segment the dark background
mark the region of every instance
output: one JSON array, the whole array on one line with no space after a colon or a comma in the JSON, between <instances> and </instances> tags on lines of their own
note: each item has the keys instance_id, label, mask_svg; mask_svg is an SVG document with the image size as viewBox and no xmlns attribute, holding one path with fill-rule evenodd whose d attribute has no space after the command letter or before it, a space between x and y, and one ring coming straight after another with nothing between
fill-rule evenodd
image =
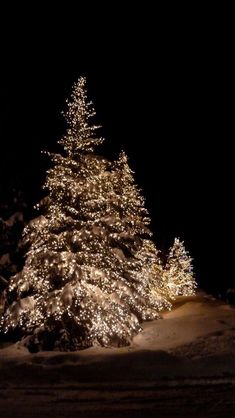
<instances>
[{"instance_id":1,"label":"dark background","mask_svg":"<svg viewBox=\"0 0 235 418\"><path fill-rule=\"evenodd\" d=\"M80 9L62 10L60 17L46 11L33 10L7 11L2 16L4 26L3 30L1 55L1 93L0 200L14 186L22 188L31 206L39 200L46 169L50 166L47 158L41 154L41 150L54 150L65 128L61 112L70 93L72 84L82 75L87 76L89 96L94 102L97 113L97 121L102 125L106 143L100 152L114 159L122 148L126 151L137 182L143 190L151 217L155 241L162 250L167 250L176 235L183 239L193 258L197 277L200 285L212 291L220 291L234 280L226 271L229 264L229 248L224 232L230 231L231 223L227 207L231 194L232 160L229 124L231 116L233 57L230 28L219 11L214 16L214 10L154 10L138 8L129 11L114 4L112 9L97 14L93 7L85 13Z\"/></svg>"}]
</instances>

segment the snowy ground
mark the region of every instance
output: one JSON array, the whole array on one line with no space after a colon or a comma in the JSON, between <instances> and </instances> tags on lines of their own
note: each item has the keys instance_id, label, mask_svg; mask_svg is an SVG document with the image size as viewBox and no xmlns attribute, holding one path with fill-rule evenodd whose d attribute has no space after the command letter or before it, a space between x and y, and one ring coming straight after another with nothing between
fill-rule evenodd
<instances>
[{"instance_id":1,"label":"snowy ground","mask_svg":"<svg viewBox=\"0 0 235 418\"><path fill-rule=\"evenodd\" d=\"M0 350L0 417L60 417L99 418L120 417L124 418L181 417L235 417L235 309L201 293L194 297L178 299L173 310L163 314L163 319L145 324L143 332L137 336L129 348L109 349L93 348L74 353L66 353L50 352L31 354L18 345L13 345Z\"/></svg>"}]
</instances>

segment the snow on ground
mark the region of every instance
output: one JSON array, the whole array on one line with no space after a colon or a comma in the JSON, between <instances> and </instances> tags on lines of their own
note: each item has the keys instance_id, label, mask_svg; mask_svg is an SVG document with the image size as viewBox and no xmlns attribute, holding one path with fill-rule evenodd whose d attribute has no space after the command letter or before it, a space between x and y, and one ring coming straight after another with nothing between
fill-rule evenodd
<instances>
[{"instance_id":1,"label":"snow on ground","mask_svg":"<svg viewBox=\"0 0 235 418\"><path fill-rule=\"evenodd\" d=\"M12 345L0 350L0 417L18 416L19 411L26 417L76 416L83 417L127 417L136 418L144 416L148 418L157 416L162 417L178 416L229 417L235 416L235 308L224 304L201 292L194 297L178 298L172 311L163 313L162 319L143 324L143 332L135 337L131 346L123 348L102 348L96 347L73 353L47 352L34 354L28 353L26 349L18 344Z\"/></svg>"},{"instance_id":2,"label":"snow on ground","mask_svg":"<svg viewBox=\"0 0 235 418\"><path fill-rule=\"evenodd\" d=\"M162 315L164 320L146 323L143 332L136 337L134 341L135 346L142 349L153 350L162 350L179 355L182 357L187 357L191 359L195 357L202 358L215 355L230 354L235 354L235 308L231 306L222 303L209 296L199 292L195 297L182 297L177 299L173 310ZM195 348L200 345L200 350Z\"/></svg>"}]
</instances>

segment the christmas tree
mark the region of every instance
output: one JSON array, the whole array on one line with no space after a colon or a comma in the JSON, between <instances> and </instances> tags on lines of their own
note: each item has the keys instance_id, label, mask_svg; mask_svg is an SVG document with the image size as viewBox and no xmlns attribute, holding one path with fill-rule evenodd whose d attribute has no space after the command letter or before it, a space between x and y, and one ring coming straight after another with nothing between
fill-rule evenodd
<instances>
[{"instance_id":1,"label":"christmas tree","mask_svg":"<svg viewBox=\"0 0 235 418\"><path fill-rule=\"evenodd\" d=\"M170 249L164 271L164 277L165 285L168 289L168 293L171 299L173 299L177 296L186 296L193 295L195 292L196 284L193 273L192 260L187 251L185 250L184 243L177 238L175 238L173 245Z\"/></svg>"},{"instance_id":2,"label":"christmas tree","mask_svg":"<svg viewBox=\"0 0 235 418\"><path fill-rule=\"evenodd\" d=\"M128 164L128 160L125 153L121 152L113 170L114 176L113 181L115 193L115 198L119 199L117 215L120 223L120 227L118 233L114 233L113 238L122 249L126 256L126 262L124 265L124 276L128 278L131 283L144 302L142 307L138 314L141 319L152 319L157 317L157 312L165 308L170 308L171 306L168 300L167 290L164 286L164 282L162 279L162 271L161 260L159 256L159 252L150 238L152 234L149 228L150 219L147 211L145 207L145 201L134 181L133 173ZM132 309L141 308L141 303L136 304L133 300Z\"/></svg>"},{"instance_id":3,"label":"christmas tree","mask_svg":"<svg viewBox=\"0 0 235 418\"><path fill-rule=\"evenodd\" d=\"M148 228L149 220L144 205L144 201L135 185L125 154L121 154L118 161L113 165L106 159L96 154L94 149L104 141L95 134L99 127L90 122L95 113L92 104L87 98L84 78L80 78L74 87L65 117L68 124L66 133L59 142L63 149L62 154L49 154L54 165L47 173L45 188L48 194L41 205L44 214L29 223L24 232L24 238L29 246L23 270L10 280L9 292L12 303L2 319L2 328L6 331L11 328L18 328L22 331L32 349L48 349L73 350L97 344L104 345L126 345L141 328L140 323L143 319L152 319L158 317L158 311L169 305L161 288L158 293L156 283L161 280L155 275L157 263L157 251L147 238L151 235ZM154 292L151 283L155 280Z\"/></svg>"}]
</instances>

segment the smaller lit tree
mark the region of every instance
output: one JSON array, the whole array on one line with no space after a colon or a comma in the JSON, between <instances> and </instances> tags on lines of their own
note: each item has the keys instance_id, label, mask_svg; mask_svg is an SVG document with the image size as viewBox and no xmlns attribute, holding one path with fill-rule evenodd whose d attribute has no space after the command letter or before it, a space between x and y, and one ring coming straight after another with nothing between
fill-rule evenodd
<instances>
[{"instance_id":1,"label":"smaller lit tree","mask_svg":"<svg viewBox=\"0 0 235 418\"><path fill-rule=\"evenodd\" d=\"M194 295L196 287L196 282L193 274L192 259L189 255L187 251L185 250L184 243L177 238L175 238L173 246L170 248L169 253L165 267L164 272L164 279L165 285L168 289L168 294L171 299L173 299L177 296L185 296Z\"/></svg>"}]
</instances>

